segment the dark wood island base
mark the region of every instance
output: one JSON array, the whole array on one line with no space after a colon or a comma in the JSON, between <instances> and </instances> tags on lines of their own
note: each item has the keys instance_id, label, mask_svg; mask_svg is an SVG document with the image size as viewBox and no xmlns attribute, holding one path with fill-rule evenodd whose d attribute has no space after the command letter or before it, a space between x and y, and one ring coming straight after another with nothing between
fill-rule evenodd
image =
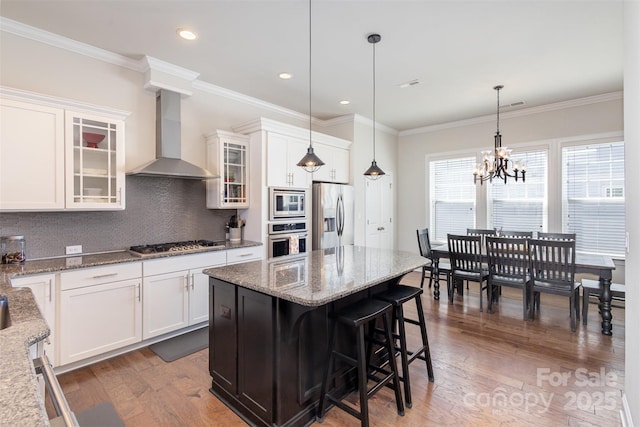
<instances>
[{"instance_id":1,"label":"dark wood island base","mask_svg":"<svg viewBox=\"0 0 640 427\"><path fill-rule=\"evenodd\" d=\"M371 249L355 247L356 260L349 270L346 266L338 276L329 273L332 263L314 261L313 256L323 258L322 250L303 259L305 268L304 280L292 287L278 286L271 274L267 290L261 291L247 288L247 283L224 276L224 270L234 267L230 266L205 271L210 277L209 367L213 382L210 391L250 425L267 426L304 426L314 423L328 344L329 316L331 312L395 285L408 272L423 265L425 259L413 254L390 251L386 254L388 260L399 254L402 262L379 274L373 274L362 264L362 273L370 279L360 280L358 255L361 250L371 255ZM240 264L237 269L248 269L247 264L253 264L254 272L247 270L233 273L259 276L273 269L269 261ZM336 385L346 393L355 388L355 371L336 381ZM356 340L351 331L345 330L340 333L339 348L352 349Z\"/></svg>"}]
</instances>

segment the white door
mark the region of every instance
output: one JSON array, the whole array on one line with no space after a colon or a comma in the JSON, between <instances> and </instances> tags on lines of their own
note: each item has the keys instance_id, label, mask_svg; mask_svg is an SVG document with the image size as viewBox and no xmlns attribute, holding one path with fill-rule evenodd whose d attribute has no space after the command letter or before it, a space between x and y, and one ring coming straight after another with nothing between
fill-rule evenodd
<instances>
[{"instance_id":1,"label":"white door","mask_svg":"<svg viewBox=\"0 0 640 427\"><path fill-rule=\"evenodd\" d=\"M46 321L50 329L50 336L45 340L43 349L54 367L57 366L57 358L55 354L55 336L56 324L55 307L56 303L55 280L55 274L45 274L47 275L29 276L11 279L11 283L13 287L29 287L32 291L37 305L42 315Z\"/></svg>"},{"instance_id":2,"label":"white door","mask_svg":"<svg viewBox=\"0 0 640 427\"><path fill-rule=\"evenodd\" d=\"M372 180L366 179L365 188L366 218L366 246L371 247L393 249L393 191L392 180L389 175L385 175L376 180Z\"/></svg>"},{"instance_id":3,"label":"white door","mask_svg":"<svg viewBox=\"0 0 640 427\"><path fill-rule=\"evenodd\" d=\"M139 342L141 337L142 312L141 308L140 279L134 279L61 291L60 314L60 365L74 362Z\"/></svg>"},{"instance_id":4,"label":"white door","mask_svg":"<svg viewBox=\"0 0 640 427\"><path fill-rule=\"evenodd\" d=\"M192 270L190 279L189 302L189 324L191 325L208 321L209 319L209 276L205 274L200 270Z\"/></svg>"},{"instance_id":5,"label":"white door","mask_svg":"<svg viewBox=\"0 0 640 427\"><path fill-rule=\"evenodd\" d=\"M186 327L189 322L188 312L189 308L188 293L189 281L189 270L169 273L146 277L143 280L143 340Z\"/></svg>"}]
</instances>

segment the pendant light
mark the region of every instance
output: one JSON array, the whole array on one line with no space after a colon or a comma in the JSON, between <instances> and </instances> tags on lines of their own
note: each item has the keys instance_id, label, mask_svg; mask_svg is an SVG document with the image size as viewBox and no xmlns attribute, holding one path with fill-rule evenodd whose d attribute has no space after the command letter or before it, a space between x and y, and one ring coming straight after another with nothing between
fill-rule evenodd
<instances>
[{"instance_id":1,"label":"pendant light","mask_svg":"<svg viewBox=\"0 0 640 427\"><path fill-rule=\"evenodd\" d=\"M309 146L306 154L297 164L297 166L301 167L308 172L312 173L316 171L325 164L314 152L312 144L312 126L311 103L311 69L312 71L311 60L312 56L311 51L311 0L309 0Z\"/></svg>"},{"instance_id":2,"label":"pendant light","mask_svg":"<svg viewBox=\"0 0 640 427\"><path fill-rule=\"evenodd\" d=\"M502 180L506 184L509 178L514 178L515 182L520 178L525 183L526 163L518 160L510 162L511 149L502 146L501 137L499 126L500 122L500 108L499 91L505 87L502 85L497 85L492 89L496 90L497 98L496 116L497 124L497 129L494 138L494 151L481 151L482 159L482 163L477 164L473 172L474 178L474 183L480 183L481 185L486 181L492 182L494 178L498 180Z\"/></svg>"},{"instance_id":3,"label":"pendant light","mask_svg":"<svg viewBox=\"0 0 640 427\"><path fill-rule=\"evenodd\" d=\"M376 131L375 108L375 90L376 86L375 71L375 45L381 40L381 36L378 34L370 34L367 38L368 42L372 44L373 48L373 159L370 167L366 170L364 174L367 178L371 180L375 180L379 178L386 174L377 164L375 158L375 143Z\"/></svg>"}]
</instances>

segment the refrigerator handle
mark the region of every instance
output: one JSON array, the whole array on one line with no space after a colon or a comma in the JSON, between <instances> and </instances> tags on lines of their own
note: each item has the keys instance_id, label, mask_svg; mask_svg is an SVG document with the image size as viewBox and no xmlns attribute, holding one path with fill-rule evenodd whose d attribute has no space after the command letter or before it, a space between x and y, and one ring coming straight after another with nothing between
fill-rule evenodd
<instances>
[{"instance_id":1,"label":"refrigerator handle","mask_svg":"<svg viewBox=\"0 0 640 427\"><path fill-rule=\"evenodd\" d=\"M339 195L338 197L336 209L337 232L337 233L339 237L341 237L343 233L344 229L344 203L342 195Z\"/></svg>"}]
</instances>

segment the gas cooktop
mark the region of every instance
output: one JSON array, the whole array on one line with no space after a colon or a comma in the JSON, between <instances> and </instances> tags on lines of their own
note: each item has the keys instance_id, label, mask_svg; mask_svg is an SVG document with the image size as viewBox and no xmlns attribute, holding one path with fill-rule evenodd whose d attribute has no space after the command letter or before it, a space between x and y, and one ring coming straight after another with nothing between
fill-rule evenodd
<instances>
[{"instance_id":1,"label":"gas cooktop","mask_svg":"<svg viewBox=\"0 0 640 427\"><path fill-rule=\"evenodd\" d=\"M186 253L205 250L203 249L218 249L226 247L225 241L193 240L187 241L165 243L146 245L139 245L130 247L130 251L139 256L152 255L169 252L182 253Z\"/></svg>"}]
</instances>

